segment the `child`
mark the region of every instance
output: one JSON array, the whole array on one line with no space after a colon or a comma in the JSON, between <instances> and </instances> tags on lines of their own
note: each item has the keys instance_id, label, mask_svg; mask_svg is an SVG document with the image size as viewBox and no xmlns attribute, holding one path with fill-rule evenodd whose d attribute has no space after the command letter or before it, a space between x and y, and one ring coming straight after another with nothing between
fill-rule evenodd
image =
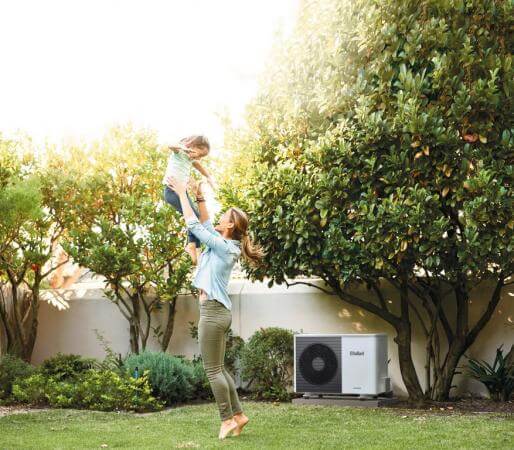
<instances>
[{"instance_id":1,"label":"child","mask_svg":"<svg viewBox=\"0 0 514 450\"><path fill-rule=\"evenodd\" d=\"M182 139L176 144L169 145L168 147L171 151L168 161L166 171L162 181L164 185L164 199L168 203L182 215L182 210L179 197L175 191L168 186L168 177L174 177L185 182L189 181L191 170L193 167L201 173L206 179L214 190L215 184L211 176L205 168L200 164L199 160L207 155L210 150L210 145L208 140L205 136L199 135L194 135L189 137ZM185 250L191 257L193 264L197 264L197 250L200 246L200 242L196 236L188 231L188 241ZM198 211L196 206L188 194L187 195L192 208L198 216Z\"/></svg>"}]
</instances>

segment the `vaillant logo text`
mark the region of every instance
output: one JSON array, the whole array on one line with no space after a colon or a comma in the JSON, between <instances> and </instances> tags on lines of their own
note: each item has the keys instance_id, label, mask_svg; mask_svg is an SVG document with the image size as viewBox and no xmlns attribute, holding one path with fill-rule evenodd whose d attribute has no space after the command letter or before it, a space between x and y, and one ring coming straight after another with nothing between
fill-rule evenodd
<instances>
[{"instance_id":1,"label":"vaillant logo text","mask_svg":"<svg viewBox=\"0 0 514 450\"><path fill-rule=\"evenodd\" d=\"M363 356L364 354L364 352L362 351L350 351L350 356Z\"/></svg>"}]
</instances>

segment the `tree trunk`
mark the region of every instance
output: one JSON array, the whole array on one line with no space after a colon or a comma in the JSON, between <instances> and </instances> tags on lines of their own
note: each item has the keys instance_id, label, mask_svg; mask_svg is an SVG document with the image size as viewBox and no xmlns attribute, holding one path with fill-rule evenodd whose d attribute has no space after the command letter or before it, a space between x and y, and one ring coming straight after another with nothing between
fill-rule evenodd
<instances>
[{"instance_id":1,"label":"tree trunk","mask_svg":"<svg viewBox=\"0 0 514 450\"><path fill-rule=\"evenodd\" d=\"M477 337L492 316L500 300L500 296L503 285L503 278L500 277L493 292L486 309L471 330L469 328L469 294L466 290L464 283L459 283L455 289L455 293L457 304L456 333L453 339L449 344L449 348L444 362L442 367L441 374L434 387L433 394L433 399L437 401L445 401L449 399L453 378L459 362L462 357L475 341Z\"/></svg>"},{"instance_id":2,"label":"tree trunk","mask_svg":"<svg viewBox=\"0 0 514 450\"><path fill-rule=\"evenodd\" d=\"M434 386L432 395L432 399L438 401L445 401L449 400L449 397L453 379L458 364L468 347L466 345L465 340L456 338L451 344L446 356L445 361L442 367L441 373Z\"/></svg>"},{"instance_id":3,"label":"tree trunk","mask_svg":"<svg viewBox=\"0 0 514 450\"><path fill-rule=\"evenodd\" d=\"M131 352L135 354L139 354L139 337L138 328L132 323L131 322L129 326L130 338L130 342Z\"/></svg>"},{"instance_id":4,"label":"tree trunk","mask_svg":"<svg viewBox=\"0 0 514 450\"><path fill-rule=\"evenodd\" d=\"M37 292L35 294L26 289L20 289L18 285L13 287L10 283L9 285L2 286L2 294L0 300L1 304L0 308L1 322L5 331L6 341L4 347L5 352L19 357L27 362L30 362L34 347L37 332L38 322L37 317L38 303Z\"/></svg>"},{"instance_id":5,"label":"tree trunk","mask_svg":"<svg viewBox=\"0 0 514 450\"><path fill-rule=\"evenodd\" d=\"M424 397L423 391L420 384L412 358L411 345L411 327L409 323L403 323L397 327L397 335L394 340L398 347L398 352L399 362L402 378L409 396L409 400L417 402L423 401Z\"/></svg>"},{"instance_id":6,"label":"tree trunk","mask_svg":"<svg viewBox=\"0 0 514 450\"><path fill-rule=\"evenodd\" d=\"M38 325L39 301L39 281L36 281L32 294L30 298L30 311L27 311L26 321L23 321L23 328L27 330L26 342L24 350L25 350L25 355L24 359L29 362L30 362L34 347L37 336Z\"/></svg>"},{"instance_id":7,"label":"tree trunk","mask_svg":"<svg viewBox=\"0 0 514 450\"><path fill-rule=\"evenodd\" d=\"M167 321L166 326L161 343L161 349L164 353L167 350L173 333L174 327L175 314L176 306L176 298L175 298L169 302L168 311Z\"/></svg>"}]
</instances>

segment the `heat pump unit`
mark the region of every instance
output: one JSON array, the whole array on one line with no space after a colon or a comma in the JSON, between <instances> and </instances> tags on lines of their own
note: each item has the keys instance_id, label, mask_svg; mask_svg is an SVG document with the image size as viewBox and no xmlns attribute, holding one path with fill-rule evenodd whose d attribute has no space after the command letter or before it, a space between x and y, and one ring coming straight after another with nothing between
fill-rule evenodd
<instances>
[{"instance_id":1,"label":"heat pump unit","mask_svg":"<svg viewBox=\"0 0 514 450\"><path fill-rule=\"evenodd\" d=\"M381 394L389 394L391 390L388 370L387 334L297 334L294 338L294 389L296 393L337 394L349 394L365 396L377 396Z\"/></svg>"}]
</instances>

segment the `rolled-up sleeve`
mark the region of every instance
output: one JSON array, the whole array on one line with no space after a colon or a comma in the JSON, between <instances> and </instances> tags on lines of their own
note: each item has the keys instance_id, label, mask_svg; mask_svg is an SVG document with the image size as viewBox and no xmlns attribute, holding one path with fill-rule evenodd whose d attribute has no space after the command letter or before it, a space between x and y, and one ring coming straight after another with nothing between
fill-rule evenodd
<instances>
[{"instance_id":1,"label":"rolled-up sleeve","mask_svg":"<svg viewBox=\"0 0 514 450\"><path fill-rule=\"evenodd\" d=\"M209 219L201 223L206 230L215 235L220 236L219 232L217 232L212 224L212 223Z\"/></svg>"},{"instance_id":2,"label":"rolled-up sleeve","mask_svg":"<svg viewBox=\"0 0 514 450\"><path fill-rule=\"evenodd\" d=\"M228 242L223 238L215 234L210 231L203 225L199 221L197 217L186 219L187 228L203 243L214 251L220 253L225 253L229 252L230 248Z\"/></svg>"}]
</instances>

